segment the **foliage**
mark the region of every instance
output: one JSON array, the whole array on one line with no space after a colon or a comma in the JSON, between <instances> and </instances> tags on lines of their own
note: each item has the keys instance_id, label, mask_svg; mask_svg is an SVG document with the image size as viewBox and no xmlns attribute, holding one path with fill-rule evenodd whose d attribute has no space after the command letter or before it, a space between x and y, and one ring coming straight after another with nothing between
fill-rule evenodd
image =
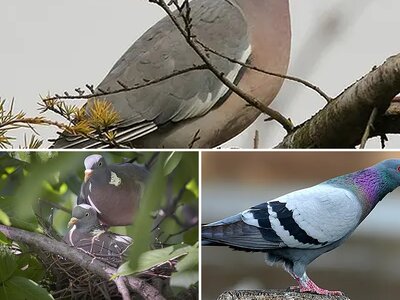
<instances>
[{"instance_id":1,"label":"foliage","mask_svg":"<svg viewBox=\"0 0 400 300\"><path fill-rule=\"evenodd\" d=\"M110 228L116 232L130 235L135 239L129 261L119 270L120 274L134 274L175 259L177 272L172 277L195 271L197 275L189 282L177 282L172 288L176 293L198 282L198 154L194 152L175 153L161 152L155 161L150 181L146 186L142 203L134 225L126 227ZM50 231L45 224L51 224L56 237L64 235L67 230L66 225L70 217L70 213L83 180L84 170L83 159L91 153L83 152L0 152L0 223L6 225L46 234ZM45 290L36 283L43 284L47 287L51 286L51 277L44 277L44 270L36 258L35 249L28 249L23 245L18 245L18 254L8 251L11 247L10 241L0 232L0 247L7 250L6 255L11 258L5 267L0 260L0 283L10 291L10 295L24 298L22 294L14 294L13 287L16 283L23 286L33 295ZM101 152L109 163L135 160L141 163L147 163L155 153L125 151L127 152ZM0 299L6 299L0 290ZM31 266L22 272L26 265Z\"/></svg>"},{"instance_id":2,"label":"foliage","mask_svg":"<svg viewBox=\"0 0 400 300\"><path fill-rule=\"evenodd\" d=\"M38 300L54 299L44 288L39 286L35 281L38 281L42 279L44 275L44 271L37 261L32 255L23 253L16 251L12 252L9 247L0 244L0 299L9 300L29 299Z\"/></svg>"}]
</instances>

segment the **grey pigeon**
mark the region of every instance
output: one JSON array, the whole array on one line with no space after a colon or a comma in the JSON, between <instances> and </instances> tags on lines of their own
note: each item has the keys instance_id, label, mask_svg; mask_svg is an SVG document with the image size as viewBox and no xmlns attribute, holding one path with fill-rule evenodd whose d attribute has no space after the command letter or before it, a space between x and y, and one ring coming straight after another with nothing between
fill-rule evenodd
<instances>
[{"instance_id":1,"label":"grey pigeon","mask_svg":"<svg viewBox=\"0 0 400 300\"><path fill-rule=\"evenodd\" d=\"M334 178L311 187L293 192L253 207L238 214L202 227L202 245L227 246L238 250L266 252L266 262L271 265L278 263L282 263L285 270L291 274L297 281L301 292L310 292L319 294L338 295L343 293L336 291L328 291L317 286L306 274L306 267L319 256L337 247L347 239L372 210L378 202L400 185L400 160L393 159L383 161L371 167L359 171Z\"/></svg>"},{"instance_id":2,"label":"grey pigeon","mask_svg":"<svg viewBox=\"0 0 400 300\"><path fill-rule=\"evenodd\" d=\"M92 255L114 266L119 266L125 257L126 259L127 250L133 241L130 237L116 234L114 233L105 231L100 223L95 210L90 205L82 204L74 207L72 213L72 217L69 223L72 227L64 237L64 241L68 244Z\"/></svg>"},{"instance_id":3,"label":"grey pigeon","mask_svg":"<svg viewBox=\"0 0 400 300\"><path fill-rule=\"evenodd\" d=\"M196 69L143 88L99 97L111 104L123 121L115 128L110 128L116 135L116 142L136 148L209 148L219 145L235 136L253 123L261 111L249 105L236 94L232 92L211 72L205 69ZM290 55L291 37L289 6L289 0L194 0L190 2L192 35L209 47L230 58L249 63L262 69L286 75ZM120 90L123 85L133 87L204 63L187 43L169 17L165 17L142 35L115 64L109 73L99 85L97 91ZM233 63L225 59L206 51L198 45L203 54L208 56L214 66L231 81L266 105L271 103L281 88L284 79L273 76L268 76ZM99 141L89 140L83 137L62 133L53 148L97 148L110 146ZM87 110L93 105L93 98L87 102Z\"/></svg>"},{"instance_id":4,"label":"grey pigeon","mask_svg":"<svg viewBox=\"0 0 400 300\"><path fill-rule=\"evenodd\" d=\"M146 181L149 176L150 172L146 166L135 163L108 164L102 156L98 154L94 154L87 157L84 162L85 168L85 179L81 186L81 190L77 200L77 205L83 204L87 204L93 207L98 214L100 220L104 225L113 226L128 225L132 223L134 215L138 208Z\"/></svg>"}]
</instances>

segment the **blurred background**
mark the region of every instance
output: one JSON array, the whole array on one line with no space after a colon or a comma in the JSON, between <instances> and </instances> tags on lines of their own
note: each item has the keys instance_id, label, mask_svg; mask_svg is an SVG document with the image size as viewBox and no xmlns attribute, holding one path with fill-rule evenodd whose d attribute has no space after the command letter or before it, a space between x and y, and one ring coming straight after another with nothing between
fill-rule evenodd
<instances>
[{"instance_id":1,"label":"blurred background","mask_svg":"<svg viewBox=\"0 0 400 300\"><path fill-rule=\"evenodd\" d=\"M202 152L202 224L210 222L238 213L250 207L298 189L309 187L331 178L365 168L387 158L400 158L400 152L253 152ZM340 247L316 259L308 268L308 275L318 285L326 289L342 291L352 299L398 299L400 292L400 187L384 198L358 228L352 236ZM297 283L282 268L266 266L263 254L234 251L226 247L202 247L202 295L205 300L214 299L224 291L231 289L263 289L286 288Z\"/></svg>"},{"instance_id":2,"label":"blurred background","mask_svg":"<svg viewBox=\"0 0 400 300\"><path fill-rule=\"evenodd\" d=\"M118 58L126 51L131 44L164 15L161 9L145 0L121 0L117 2L105 0L89 0L85 1L73 0L64 1L42 0L33 1L17 0L10 1L0 0L0 10L2 14L0 21L0 35L1 39L0 56L0 97L9 100L15 98L15 110L23 109L30 115L36 115L40 94L71 92L78 87L84 87L87 83L97 85L109 71ZM383 63L386 58L399 52L400 42L398 37L400 1L388 0L373 1L369 0L332 0L328 1L314 0L290 1L293 33L291 62L289 68L289 74L311 81L331 96L336 96L375 66ZM278 110L298 124L309 118L325 105L325 101L315 93L294 82L286 82L277 99L272 103L272 107ZM254 125L222 147L231 147L252 148L255 129L260 129L260 147L272 147L282 140L285 132L276 122L265 123L262 116ZM55 129L48 127L38 129L43 138L55 137ZM400 147L400 138L390 136L388 147ZM374 139L366 145L371 148L380 148L380 140ZM15 145L21 145L23 140L23 132L16 135Z\"/></svg>"}]
</instances>

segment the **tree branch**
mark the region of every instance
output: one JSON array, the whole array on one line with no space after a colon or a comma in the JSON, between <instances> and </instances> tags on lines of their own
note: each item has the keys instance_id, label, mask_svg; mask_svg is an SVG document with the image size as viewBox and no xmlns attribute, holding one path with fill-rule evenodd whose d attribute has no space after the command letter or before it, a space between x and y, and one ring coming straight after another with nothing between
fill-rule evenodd
<instances>
[{"instance_id":1,"label":"tree branch","mask_svg":"<svg viewBox=\"0 0 400 300\"><path fill-rule=\"evenodd\" d=\"M86 269L104 279L109 280L113 275L117 273L116 269L95 259L87 254L80 251L65 244L46 237L40 234L35 233L11 227L3 225L0 225L0 231L9 238L15 241L24 243L61 256L70 260L74 263ZM128 283L129 288L133 291L139 294L146 299L165 300L157 289L140 279L129 276L125 277L120 277L114 280L121 294L126 294L126 291L122 285L123 283L125 287L124 281Z\"/></svg>"},{"instance_id":2,"label":"tree branch","mask_svg":"<svg viewBox=\"0 0 400 300\"><path fill-rule=\"evenodd\" d=\"M150 0L148 1L159 5L167 14L171 20L182 35L185 39L188 45L195 51L198 56L207 66L210 71L226 86L233 92L239 96L250 105L260 110L261 112L266 114L282 125L287 132L291 132L293 128L292 122L277 111L270 108L251 95L242 90L228 79L227 79L225 75L215 68L212 63L207 57L205 53L200 49L194 40L192 35L190 35L190 31L186 29L189 26L182 26L179 22L177 18L164 0ZM190 9L189 2L185 0L185 8ZM175 1L171 1L171 4L175 4L178 9L180 8L178 4ZM185 20L185 14L180 14L185 24L187 20Z\"/></svg>"},{"instance_id":3,"label":"tree branch","mask_svg":"<svg viewBox=\"0 0 400 300\"><path fill-rule=\"evenodd\" d=\"M307 87L316 92L328 102L329 102L333 99L329 96L317 86L303 79L294 76L279 74L280 73L271 72L249 64L241 62L235 59L229 57L209 47L202 42L195 38L195 42L202 46L206 51L223 58L233 63L238 64L243 67L268 75L285 79L299 83Z\"/></svg>"},{"instance_id":4,"label":"tree branch","mask_svg":"<svg viewBox=\"0 0 400 300\"><path fill-rule=\"evenodd\" d=\"M378 109L378 120L388 108L392 100L400 91L400 53L389 58L379 67L375 68L368 74L348 88L310 119L295 128L292 133L291 131L276 148L352 148L359 144L372 112L375 107ZM382 127L378 127L375 131L376 135Z\"/></svg>"},{"instance_id":5,"label":"tree branch","mask_svg":"<svg viewBox=\"0 0 400 300\"><path fill-rule=\"evenodd\" d=\"M100 98L106 96L135 90L150 86L161 82L166 80L189 72L197 70L203 70L209 68L204 64L200 65L196 65L180 70L175 71L165 76L160 77L153 80L148 80L143 84L136 84L133 86L128 86L124 83L120 81L116 81L121 87L120 89L105 91L102 90L96 91L92 88L90 88L90 94L83 94L81 89L76 89L78 95L70 95L64 91L64 96L58 95L57 94L52 97L43 98L43 102L47 102L57 100L74 100L96 98L96 97ZM90 85L86 85L86 87L91 87Z\"/></svg>"}]
</instances>

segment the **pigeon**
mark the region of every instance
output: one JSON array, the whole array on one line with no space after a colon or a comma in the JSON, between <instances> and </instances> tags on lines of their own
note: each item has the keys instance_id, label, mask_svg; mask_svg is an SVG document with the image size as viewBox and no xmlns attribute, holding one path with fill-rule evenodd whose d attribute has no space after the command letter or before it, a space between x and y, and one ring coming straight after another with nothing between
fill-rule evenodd
<instances>
[{"instance_id":1,"label":"pigeon","mask_svg":"<svg viewBox=\"0 0 400 300\"><path fill-rule=\"evenodd\" d=\"M75 206L72 212L72 217L68 223L69 227L73 226L64 237L64 241L68 244L94 256L115 267L118 267L127 256L127 249L132 245L133 241L130 237L109 232L104 230L97 216L96 210L92 207L86 204L82 204Z\"/></svg>"},{"instance_id":2,"label":"pigeon","mask_svg":"<svg viewBox=\"0 0 400 300\"><path fill-rule=\"evenodd\" d=\"M311 187L295 191L250 208L238 214L203 226L202 231L202 245L209 246L228 246L236 250L260 252L266 253L266 261L268 265L283 264L284 269L299 283L297 289L301 292L308 292L325 295L342 295L341 291L330 291L320 288L307 276L306 269L309 264L321 255L336 248L344 242L367 216L381 199L400 185L400 159L389 159L381 162L371 167L331 179Z\"/></svg>"},{"instance_id":3,"label":"pigeon","mask_svg":"<svg viewBox=\"0 0 400 300\"><path fill-rule=\"evenodd\" d=\"M102 95L100 99L110 105L120 118L120 122L109 128L113 135L115 144L135 148L214 148L237 135L253 123L262 111L251 106L228 88L208 69L201 68L203 61L190 46L174 24L170 17L166 16L143 34L125 53L116 63L96 89L96 94L109 91L121 90L122 86L135 87L148 83L153 83L141 88L135 88L129 91ZM289 0L191 0L190 5L190 31L195 40L226 56L271 72L286 74L289 62L291 43L291 32ZM275 76L269 76L234 63L204 49L201 45L197 44L199 50L221 74L266 106L272 102L282 86L283 79ZM83 136L62 132L52 148L107 148L115 146L95 139L89 140ZM93 97L86 102L85 110L87 115L92 115L91 110L99 97ZM186 13L184 8L180 11L176 10L173 14L183 25L181 16ZM172 8L177 1L164 1ZM177 76L170 76L180 72Z\"/></svg>"},{"instance_id":4,"label":"pigeon","mask_svg":"<svg viewBox=\"0 0 400 300\"><path fill-rule=\"evenodd\" d=\"M85 173L84 182L82 183L80 193L77 198L77 205L84 204L92 206L98 214L99 219L104 225L111 226L122 226L132 224L133 217L139 206L140 201L147 179L150 174L150 170L146 165L142 165L135 163L108 164L102 156L98 154L94 154L87 157L84 162L85 168Z\"/></svg>"}]
</instances>

